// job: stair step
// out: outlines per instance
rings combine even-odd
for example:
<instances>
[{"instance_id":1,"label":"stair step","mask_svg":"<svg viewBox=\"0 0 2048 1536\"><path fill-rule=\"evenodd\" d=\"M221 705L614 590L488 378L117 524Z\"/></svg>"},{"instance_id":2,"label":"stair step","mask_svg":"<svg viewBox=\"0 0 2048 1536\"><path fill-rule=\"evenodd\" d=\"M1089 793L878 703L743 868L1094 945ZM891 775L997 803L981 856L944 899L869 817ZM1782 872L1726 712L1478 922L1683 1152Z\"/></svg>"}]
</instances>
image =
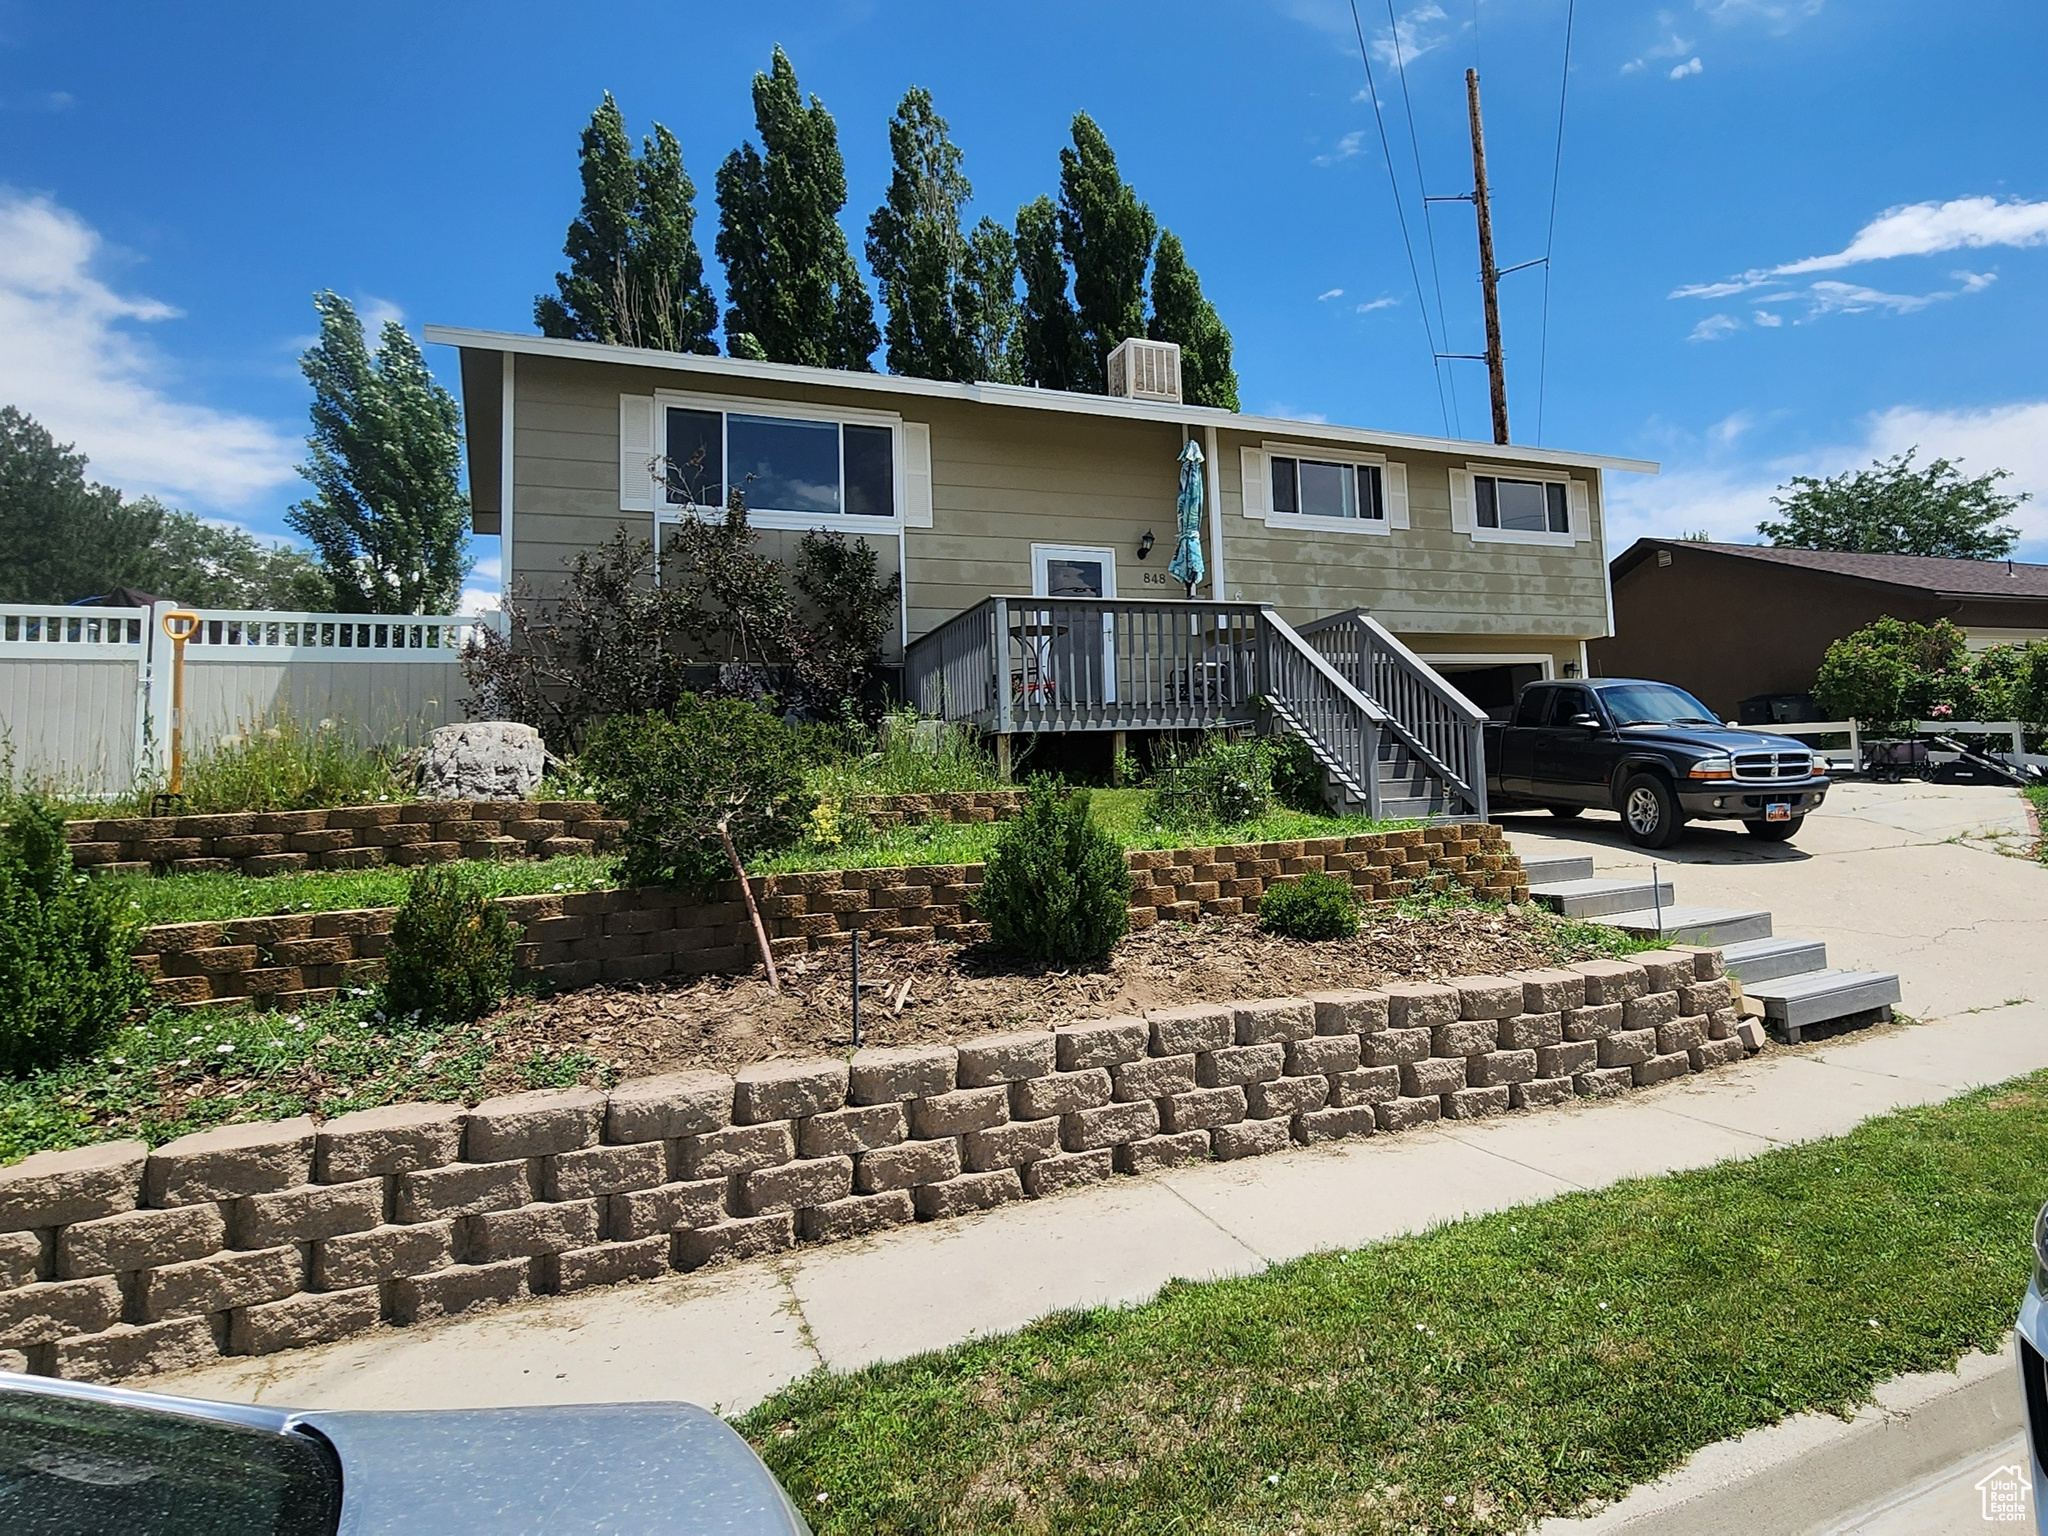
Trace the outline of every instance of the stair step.
<instances>
[{"instance_id":1,"label":"stair step","mask_svg":"<svg viewBox=\"0 0 2048 1536\"><path fill-rule=\"evenodd\" d=\"M1723 945L1723 958L1730 972L1743 982L1746 991L1763 982L1827 970L1826 946L1823 941L1776 937Z\"/></svg>"},{"instance_id":2,"label":"stair step","mask_svg":"<svg viewBox=\"0 0 2048 1536\"><path fill-rule=\"evenodd\" d=\"M1590 918L1662 905L1673 906L1673 887L1666 881L1652 882L1634 878L1582 877L1537 885L1532 879L1531 896L1540 903L1563 916Z\"/></svg>"},{"instance_id":3,"label":"stair step","mask_svg":"<svg viewBox=\"0 0 2048 1536\"><path fill-rule=\"evenodd\" d=\"M1668 905L1660 910L1648 909L1600 915L1595 920L1638 936L1658 938L1667 941L1721 944L1771 937L1772 920L1769 912Z\"/></svg>"},{"instance_id":4,"label":"stair step","mask_svg":"<svg viewBox=\"0 0 2048 1536\"><path fill-rule=\"evenodd\" d=\"M1572 881L1594 878L1594 860L1588 856L1561 856L1541 858L1522 858L1521 862L1531 887Z\"/></svg>"},{"instance_id":5,"label":"stair step","mask_svg":"<svg viewBox=\"0 0 2048 1536\"><path fill-rule=\"evenodd\" d=\"M1381 814L1383 819L1394 820L1422 820L1441 814L1444 808L1441 796L1424 796L1392 798L1382 795Z\"/></svg>"},{"instance_id":6,"label":"stair step","mask_svg":"<svg viewBox=\"0 0 2048 1536\"><path fill-rule=\"evenodd\" d=\"M1897 975L1851 970L1825 970L1759 983L1744 982L1744 994L1763 1003L1768 1021L1782 1029L1790 1042L1797 1043L1801 1028L1854 1014L1897 1005L1901 995Z\"/></svg>"}]
</instances>

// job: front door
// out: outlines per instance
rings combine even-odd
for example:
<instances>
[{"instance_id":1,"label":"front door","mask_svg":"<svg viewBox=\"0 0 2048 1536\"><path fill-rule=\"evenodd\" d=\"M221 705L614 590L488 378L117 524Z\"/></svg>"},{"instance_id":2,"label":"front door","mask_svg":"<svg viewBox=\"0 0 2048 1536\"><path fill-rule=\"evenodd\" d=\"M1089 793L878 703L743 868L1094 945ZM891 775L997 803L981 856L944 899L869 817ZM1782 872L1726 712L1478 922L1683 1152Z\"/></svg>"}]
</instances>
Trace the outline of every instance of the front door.
<instances>
[{"instance_id":1,"label":"front door","mask_svg":"<svg viewBox=\"0 0 2048 1536\"><path fill-rule=\"evenodd\" d=\"M1047 703L1116 702L1113 615L1101 613L1098 627L1091 616L1049 609L1039 618L1026 660L1026 672L1039 671ZM1115 551L1109 547L1031 545L1033 595L1055 599L1113 599L1115 595Z\"/></svg>"}]
</instances>

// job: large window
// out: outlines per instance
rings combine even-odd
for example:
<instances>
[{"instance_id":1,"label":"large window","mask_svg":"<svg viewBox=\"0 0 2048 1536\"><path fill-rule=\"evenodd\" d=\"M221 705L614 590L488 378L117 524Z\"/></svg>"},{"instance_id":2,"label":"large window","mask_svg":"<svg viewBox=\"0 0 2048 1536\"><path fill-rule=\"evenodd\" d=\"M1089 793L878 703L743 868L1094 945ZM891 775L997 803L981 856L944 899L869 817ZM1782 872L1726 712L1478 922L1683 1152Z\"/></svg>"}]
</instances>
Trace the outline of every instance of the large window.
<instances>
[{"instance_id":1,"label":"large window","mask_svg":"<svg viewBox=\"0 0 2048 1536\"><path fill-rule=\"evenodd\" d=\"M1377 465L1341 463L1278 455L1270 455L1273 512L1315 517L1384 520L1386 515L1382 469Z\"/></svg>"},{"instance_id":2,"label":"large window","mask_svg":"<svg viewBox=\"0 0 2048 1536\"><path fill-rule=\"evenodd\" d=\"M731 489L740 491L750 511L887 518L895 516L893 434L889 427L815 418L711 410L668 406L665 421L666 498L669 505L719 508Z\"/></svg>"},{"instance_id":3,"label":"large window","mask_svg":"<svg viewBox=\"0 0 2048 1536\"><path fill-rule=\"evenodd\" d=\"M1568 534L1570 530L1566 485L1562 482L1525 480L1474 474L1473 479L1476 521L1479 528L1521 532Z\"/></svg>"}]
</instances>

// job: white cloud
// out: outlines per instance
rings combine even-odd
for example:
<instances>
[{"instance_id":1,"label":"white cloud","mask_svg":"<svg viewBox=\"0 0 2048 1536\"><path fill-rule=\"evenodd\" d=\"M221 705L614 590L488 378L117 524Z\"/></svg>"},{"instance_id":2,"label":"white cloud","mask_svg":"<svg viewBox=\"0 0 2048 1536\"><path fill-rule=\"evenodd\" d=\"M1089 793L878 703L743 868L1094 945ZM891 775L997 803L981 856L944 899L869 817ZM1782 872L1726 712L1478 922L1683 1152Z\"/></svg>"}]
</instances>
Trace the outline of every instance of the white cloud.
<instances>
[{"instance_id":1,"label":"white cloud","mask_svg":"<svg viewBox=\"0 0 2048 1536\"><path fill-rule=\"evenodd\" d=\"M1825 0L1749 0L1695 0L1695 8L1717 23L1730 24L1755 21L1776 33L1788 31L1800 21L1816 15L1824 8Z\"/></svg>"},{"instance_id":2,"label":"white cloud","mask_svg":"<svg viewBox=\"0 0 2048 1536\"><path fill-rule=\"evenodd\" d=\"M0 399L36 417L61 442L72 442L91 459L90 476L132 492L152 492L207 508L234 507L292 479L300 445L295 437L258 418L178 400L170 391L174 371L135 326L178 318L178 311L154 299L119 293L92 273L101 238L75 214L46 198L0 189Z\"/></svg>"},{"instance_id":3,"label":"white cloud","mask_svg":"<svg viewBox=\"0 0 2048 1536\"><path fill-rule=\"evenodd\" d=\"M405 317L403 309L395 303L372 295L364 295L353 302L370 346L375 347L386 323L395 322L403 325Z\"/></svg>"},{"instance_id":4,"label":"white cloud","mask_svg":"<svg viewBox=\"0 0 2048 1536\"><path fill-rule=\"evenodd\" d=\"M1620 68L1620 73L1625 76L1639 72L1646 67L1646 60L1639 57L1623 64Z\"/></svg>"},{"instance_id":5,"label":"white cloud","mask_svg":"<svg viewBox=\"0 0 2048 1536\"><path fill-rule=\"evenodd\" d=\"M66 111L76 105L76 99L71 93L57 90L41 90L0 96L0 110L40 114L52 114Z\"/></svg>"},{"instance_id":6,"label":"white cloud","mask_svg":"<svg viewBox=\"0 0 2048 1536\"><path fill-rule=\"evenodd\" d=\"M1363 314L1396 306L1402 301L1397 297L1383 297L1369 301L1359 303L1356 307L1356 312Z\"/></svg>"},{"instance_id":7,"label":"white cloud","mask_svg":"<svg viewBox=\"0 0 2048 1536\"><path fill-rule=\"evenodd\" d=\"M1364 130L1355 130L1342 136L1332 151L1314 157L1314 164L1321 166L1328 166L1363 153Z\"/></svg>"},{"instance_id":8,"label":"white cloud","mask_svg":"<svg viewBox=\"0 0 2048 1536\"><path fill-rule=\"evenodd\" d=\"M1379 28L1374 35L1370 46L1375 58L1387 65L1404 64L1448 42L1459 29L1450 25L1445 11L1435 3L1423 3L1399 16L1393 28Z\"/></svg>"},{"instance_id":9,"label":"white cloud","mask_svg":"<svg viewBox=\"0 0 2048 1536\"><path fill-rule=\"evenodd\" d=\"M1731 448L1758 423L1754 413L1745 409L1736 411L1709 427L1707 434L1710 441L1722 448Z\"/></svg>"},{"instance_id":10,"label":"white cloud","mask_svg":"<svg viewBox=\"0 0 2048 1536\"><path fill-rule=\"evenodd\" d=\"M1720 298L1764 286L1783 277L1832 270L1903 256L1925 256L1952 250L2000 246L2024 248L2048 244L2048 200L2032 202L2017 198L2001 202L1987 195L1899 206L1887 210L1861 228L1843 250L1772 267L1753 269L1725 282L1679 287L1670 297Z\"/></svg>"},{"instance_id":11,"label":"white cloud","mask_svg":"<svg viewBox=\"0 0 2048 1536\"><path fill-rule=\"evenodd\" d=\"M1699 321L1686 339L1696 342L1717 340L1741 327L1741 322L1728 315L1718 313Z\"/></svg>"},{"instance_id":12,"label":"white cloud","mask_svg":"<svg viewBox=\"0 0 2048 1536\"><path fill-rule=\"evenodd\" d=\"M1672 68L1669 73L1669 79L1676 80L1703 73L1703 65L1700 57L1694 56L1685 63Z\"/></svg>"},{"instance_id":13,"label":"white cloud","mask_svg":"<svg viewBox=\"0 0 2048 1536\"><path fill-rule=\"evenodd\" d=\"M1785 323L1782 316L1773 312L1762 310L1756 310L1753 315L1753 323L1759 327L1766 328L1779 328Z\"/></svg>"},{"instance_id":14,"label":"white cloud","mask_svg":"<svg viewBox=\"0 0 2048 1536\"><path fill-rule=\"evenodd\" d=\"M1919 449L1919 463L1940 456L1957 461L1970 476L2001 468L2012 472L2000 485L2002 492L2031 494L2009 521L2021 530L2020 560L2048 561L2048 399L1971 409L1894 406L1864 419L1860 440L1780 457L1728 464L1714 428L1706 434L1712 447L1697 463L1676 463L1658 477L1616 476L1609 483L1609 554L1617 554L1640 536L1670 537L1704 528L1718 542L1758 542L1756 526L1773 512L1769 499L1796 474L1827 476L1862 468L1911 448Z\"/></svg>"},{"instance_id":15,"label":"white cloud","mask_svg":"<svg viewBox=\"0 0 2048 1536\"><path fill-rule=\"evenodd\" d=\"M461 592L456 612L466 614L478 614L497 610L502 604L502 563L500 555L491 555L478 560Z\"/></svg>"},{"instance_id":16,"label":"white cloud","mask_svg":"<svg viewBox=\"0 0 2048 1536\"><path fill-rule=\"evenodd\" d=\"M1342 297L1345 291L1340 286L1325 291L1317 296L1317 301L1322 302L1337 298Z\"/></svg>"}]
</instances>

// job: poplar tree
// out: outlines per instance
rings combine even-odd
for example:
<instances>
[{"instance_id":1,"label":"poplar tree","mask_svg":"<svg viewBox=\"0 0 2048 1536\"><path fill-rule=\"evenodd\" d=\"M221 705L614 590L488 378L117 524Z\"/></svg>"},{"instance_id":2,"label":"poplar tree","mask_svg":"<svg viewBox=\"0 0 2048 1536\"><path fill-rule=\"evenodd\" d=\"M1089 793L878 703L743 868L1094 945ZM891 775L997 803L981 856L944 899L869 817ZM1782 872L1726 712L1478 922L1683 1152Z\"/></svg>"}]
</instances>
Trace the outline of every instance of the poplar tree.
<instances>
[{"instance_id":1,"label":"poplar tree","mask_svg":"<svg viewBox=\"0 0 2048 1536\"><path fill-rule=\"evenodd\" d=\"M1073 148L1062 149L1059 212L1060 247L1073 273L1074 304L1095 368L1091 391L1104 390L1108 355L1124 339L1145 335L1144 283L1158 228L1151 212L1120 175L1113 152L1098 125L1084 112L1075 114L1072 124Z\"/></svg>"},{"instance_id":2,"label":"poplar tree","mask_svg":"<svg viewBox=\"0 0 2048 1536\"><path fill-rule=\"evenodd\" d=\"M871 300L836 217L846 200L845 172L832 117L814 93L806 106L790 60L778 45L768 73L755 75L752 90L760 149L746 143L729 155L716 176L716 195L721 217L715 250L726 268L728 305L724 319L729 353L824 367L871 370L870 355L879 343Z\"/></svg>"},{"instance_id":3,"label":"poplar tree","mask_svg":"<svg viewBox=\"0 0 2048 1536\"><path fill-rule=\"evenodd\" d=\"M1019 210L1014 252L1024 291L1017 327L1020 372L1025 383L1041 388L1100 393L1105 389L1102 375L1090 373L1088 344L1069 294L1068 274L1060 250L1058 213L1051 199L1042 195Z\"/></svg>"},{"instance_id":4,"label":"poplar tree","mask_svg":"<svg viewBox=\"0 0 2048 1536\"><path fill-rule=\"evenodd\" d=\"M1152 315L1146 333L1151 339L1176 343L1181 349L1182 396L1188 403L1239 410L1238 380L1232 364L1232 339L1213 306L1203 295L1199 278L1187 262L1182 242L1171 231L1160 233L1151 279Z\"/></svg>"},{"instance_id":5,"label":"poplar tree","mask_svg":"<svg viewBox=\"0 0 2048 1536\"><path fill-rule=\"evenodd\" d=\"M322 335L301 357L301 368L314 390L309 462L299 468L317 495L288 509L286 522L314 546L339 612L400 613L451 612L470 567L467 496L459 489L460 411L452 395L434 381L416 344L398 321L386 321L374 358L366 345L361 321L348 301L329 291L315 295Z\"/></svg>"},{"instance_id":6,"label":"poplar tree","mask_svg":"<svg viewBox=\"0 0 2048 1536\"><path fill-rule=\"evenodd\" d=\"M1016 296L1017 249L1008 229L985 215L967 238L957 307L962 331L973 358L974 378L993 382L1016 383L1022 380L1016 346L1020 310Z\"/></svg>"},{"instance_id":7,"label":"poplar tree","mask_svg":"<svg viewBox=\"0 0 2048 1536\"><path fill-rule=\"evenodd\" d=\"M557 293L535 299L535 324L547 336L703 354L715 353L716 308L694 236L695 192L675 136L658 122L636 158L615 100L607 92L581 137L582 206L564 241L571 270L556 275Z\"/></svg>"}]
</instances>

